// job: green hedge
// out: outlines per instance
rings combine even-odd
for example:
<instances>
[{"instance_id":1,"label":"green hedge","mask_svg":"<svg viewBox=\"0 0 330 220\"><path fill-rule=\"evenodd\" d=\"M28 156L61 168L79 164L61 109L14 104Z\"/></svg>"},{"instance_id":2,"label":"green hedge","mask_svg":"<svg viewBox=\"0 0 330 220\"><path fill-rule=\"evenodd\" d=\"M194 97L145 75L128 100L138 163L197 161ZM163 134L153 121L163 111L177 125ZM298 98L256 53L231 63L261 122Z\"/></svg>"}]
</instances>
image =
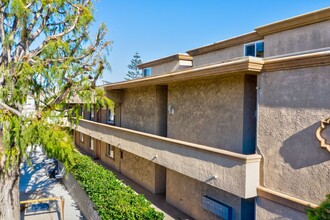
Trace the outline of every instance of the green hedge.
<instances>
[{"instance_id":1,"label":"green hedge","mask_svg":"<svg viewBox=\"0 0 330 220\"><path fill-rule=\"evenodd\" d=\"M155 211L155 209L151 207L151 203L145 199L143 195L138 195L129 187L125 185L115 177L115 175L110 171L95 163L88 157L75 153L74 158L75 164L68 167L69 171L73 174L74 178L79 182L89 197L93 202L100 217L105 220L114 219L122 220L127 219L159 220L164 218L163 213Z\"/></svg>"},{"instance_id":2,"label":"green hedge","mask_svg":"<svg viewBox=\"0 0 330 220\"><path fill-rule=\"evenodd\" d=\"M308 220L330 220L330 194L328 194L327 196L326 194L326 199L316 208L315 209L311 208L307 209Z\"/></svg>"}]
</instances>

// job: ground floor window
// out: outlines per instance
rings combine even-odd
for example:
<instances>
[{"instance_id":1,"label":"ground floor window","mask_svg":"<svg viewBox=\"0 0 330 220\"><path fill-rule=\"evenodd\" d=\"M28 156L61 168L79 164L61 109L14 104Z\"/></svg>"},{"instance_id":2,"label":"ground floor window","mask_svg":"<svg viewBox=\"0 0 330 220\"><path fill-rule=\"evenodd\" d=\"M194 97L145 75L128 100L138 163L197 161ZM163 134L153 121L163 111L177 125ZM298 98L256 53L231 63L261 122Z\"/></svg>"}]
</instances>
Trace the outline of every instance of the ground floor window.
<instances>
[{"instance_id":1,"label":"ground floor window","mask_svg":"<svg viewBox=\"0 0 330 220\"><path fill-rule=\"evenodd\" d=\"M84 142L84 138L83 133L79 133L80 135L80 141L83 142Z\"/></svg>"},{"instance_id":2,"label":"ground floor window","mask_svg":"<svg viewBox=\"0 0 330 220\"><path fill-rule=\"evenodd\" d=\"M92 137L90 140L90 149L93 150L94 150L94 143L95 141Z\"/></svg>"},{"instance_id":3,"label":"ground floor window","mask_svg":"<svg viewBox=\"0 0 330 220\"><path fill-rule=\"evenodd\" d=\"M114 146L109 144L107 144L107 146L106 155L111 158L114 159Z\"/></svg>"}]
</instances>

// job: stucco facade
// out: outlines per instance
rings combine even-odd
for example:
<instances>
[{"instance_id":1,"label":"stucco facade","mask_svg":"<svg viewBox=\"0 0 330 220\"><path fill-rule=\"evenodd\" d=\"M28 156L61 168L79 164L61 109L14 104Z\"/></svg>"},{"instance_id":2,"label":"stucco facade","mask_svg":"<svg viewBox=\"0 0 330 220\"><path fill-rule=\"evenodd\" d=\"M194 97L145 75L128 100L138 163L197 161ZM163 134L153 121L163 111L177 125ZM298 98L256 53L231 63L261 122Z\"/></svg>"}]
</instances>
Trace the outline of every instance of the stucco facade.
<instances>
[{"instance_id":1,"label":"stucco facade","mask_svg":"<svg viewBox=\"0 0 330 220\"><path fill-rule=\"evenodd\" d=\"M214 51L207 53L195 56L194 55L193 66L195 67L207 65L214 63L218 63L222 62L241 57L243 57L243 50L244 52L243 44L239 44L241 45L232 46L234 47L225 48L222 50Z\"/></svg>"},{"instance_id":2,"label":"stucco facade","mask_svg":"<svg viewBox=\"0 0 330 220\"><path fill-rule=\"evenodd\" d=\"M256 214L256 219L260 220L265 219L270 219L274 220L278 219L285 220L307 220L307 216L304 212L298 211L288 207L272 201L265 199L258 197L260 198L257 198L256 206L256 210L257 216Z\"/></svg>"},{"instance_id":3,"label":"stucco facade","mask_svg":"<svg viewBox=\"0 0 330 220\"><path fill-rule=\"evenodd\" d=\"M300 52L305 51L326 48L330 48L330 37L329 39L330 32L329 28L330 24L329 20L309 25L280 32L264 36L265 46L265 57L268 57Z\"/></svg>"},{"instance_id":4,"label":"stucco facade","mask_svg":"<svg viewBox=\"0 0 330 220\"><path fill-rule=\"evenodd\" d=\"M166 63L152 67L151 68L151 74L154 75L159 75L167 73L176 71L186 69L184 68L188 68L192 66L192 61L181 60L177 60L175 61L171 61L173 62Z\"/></svg>"},{"instance_id":5,"label":"stucco facade","mask_svg":"<svg viewBox=\"0 0 330 220\"><path fill-rule=\"evenodd\" d=\"M320 125L320 121L330 117L330 32L330 7L322 10L256 28L254 32L188 51L188 55L179 54L142 64L141 68L152 68L153 75L145 78L103 86L108 95L115 103L115 124L107 124L109 111L105 109L99 112L96 119L91 120L89 112L85 114L85 120L81 120L75 131L75 139L76 145L154 193L165 193L167 202L196 219L228 219L232 220L247 219L308 219L304 211L307 206L317 207L330 191L330 152L322 147L315 133ZM257 42L263 42L262 52L256 57L245 57L247 49L246 45L257 47ZM114 159L106 156L107 143L114 146ZM89 138L93 138L99 144L91 151ZM192 61L192 66L179 67L180 62ZM330 137L328 128L321 134L326 138ZM84 134L84 143L80 139L80 134Z\"/></svg>"},{"instance_id":6,"label":"stucco facade","mask_svg":"<svg viewBox=\"0 0 330 220\"><path fill-rule=\"evenodd\" d=\"M258 92L259 97L258 108L258 113L259 119L257 144L264 157L264 184L270 188L304 200L319 204L329 192L329 188L324 186L330 185L330 169L325 169L330 167L330 154L320 147L320 143L315 136L315 132L321 120L330 116L330 104L329 100L330 94L330 66L317 67L260 74L259 81L260 89ZM274 175L266 175L271 172Z\"/></svg>"},{"instance_id":7,"label":"stucco facade","mask_svg":"<svg viewBox=\"0 0 330 220\"><path fill-rule=\"evenodd\" d=\"M220 218L202 208L200 204L201 199L205 195L209 195L216 199L229 205L234 208L232 219L241 219L241 214L240 209L241 205L241 201L240 197L232 195L226 192L213 187L211 187L204 183L193 179L187 176L182 175L172 170L167 169L167 180L166 184L167 188L166 200L171 204L189 214L196 219L207 219L218 220L222 218Z\"/></svg>"}]
</instances>

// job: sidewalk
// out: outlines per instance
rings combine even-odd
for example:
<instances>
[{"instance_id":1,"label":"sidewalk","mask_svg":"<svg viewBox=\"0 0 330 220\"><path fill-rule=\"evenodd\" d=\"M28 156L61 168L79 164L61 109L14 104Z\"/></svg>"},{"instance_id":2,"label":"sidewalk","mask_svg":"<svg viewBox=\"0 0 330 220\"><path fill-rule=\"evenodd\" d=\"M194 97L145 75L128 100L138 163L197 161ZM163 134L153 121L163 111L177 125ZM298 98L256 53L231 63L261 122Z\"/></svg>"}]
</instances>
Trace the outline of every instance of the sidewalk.
<instances>
[{"instance_id":1,"label":"sidewalk","mask_svg":"<svg viewBox=\"0 0 330 220\"><path fill-rule=\"evenodd\" d=\"M20 167L21 168L20 185L20 201L29 200L42 198L57 197L63 197L65 201L64 212L64 220L84 220L84 218L73 199L69 194L69 193L61 183L55 179L51 179L46 175L45 168L44 160L45 156L39 147L31 156L31 167L26 163L22 163ZM30 206L23 212L21 212L21 219L28 220L61 220L61 206L60 201L50 201L45 203L49 205L49 210L35 212L34 208L37 206Z\"/></svg>"}]
</instances>

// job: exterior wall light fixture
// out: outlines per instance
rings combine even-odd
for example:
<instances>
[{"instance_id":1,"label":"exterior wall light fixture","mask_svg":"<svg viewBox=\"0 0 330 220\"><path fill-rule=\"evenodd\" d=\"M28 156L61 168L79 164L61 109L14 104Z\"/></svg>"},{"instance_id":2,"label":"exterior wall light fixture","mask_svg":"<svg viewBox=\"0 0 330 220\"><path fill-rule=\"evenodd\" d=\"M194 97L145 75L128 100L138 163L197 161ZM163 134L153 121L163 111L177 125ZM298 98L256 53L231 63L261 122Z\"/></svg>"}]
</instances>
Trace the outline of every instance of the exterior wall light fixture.
<instances>
[{"instance_id":1,"label":"exterior wall light fixture","mask_svg":"<svg viewBox=\"0 0 330 220\"><path fill-rule=\"evenodd\" d=\"M168 107L168 114L173 115L174 115L174 107L170 105Z\"/></svg>"}]
</instances>

